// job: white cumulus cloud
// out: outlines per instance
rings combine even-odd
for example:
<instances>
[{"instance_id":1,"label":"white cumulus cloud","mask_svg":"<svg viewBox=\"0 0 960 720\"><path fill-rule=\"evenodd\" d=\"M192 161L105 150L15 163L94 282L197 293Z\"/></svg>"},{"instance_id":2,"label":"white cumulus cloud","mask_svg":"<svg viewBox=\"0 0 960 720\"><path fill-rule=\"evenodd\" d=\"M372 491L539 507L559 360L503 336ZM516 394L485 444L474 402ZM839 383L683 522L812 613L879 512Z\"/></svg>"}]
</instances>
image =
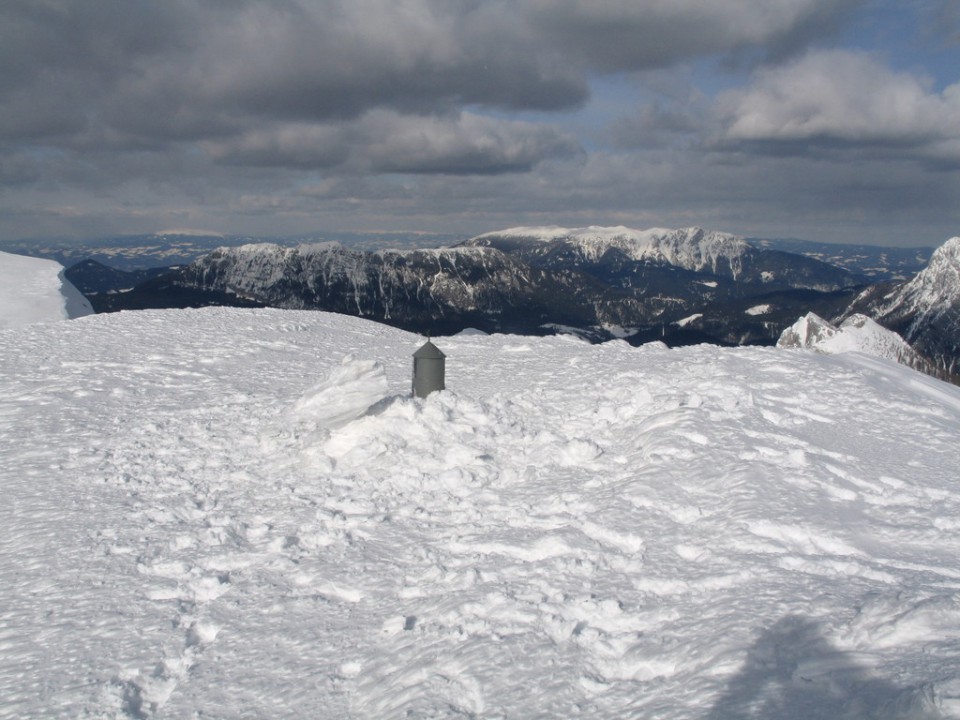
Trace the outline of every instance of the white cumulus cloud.
<instances>
[{"instance_id":1,"label":"white cumulus cloud","mask_svg":"<svg viewBox=\"0 0 960 720\"><path fill-rule=\"evenodd\" d=\"M949 149L960 151L960 123L960 83L937 92L927 78L893 70L869 54L844 49L813 52L787 65L759 70L748 87L727 92L719 97L718 104L725 123L724 139L736 142L759 142L788 144L881 145L895 152L907 147L920 148L926 152Z\"/></svg>"}]
</instances>

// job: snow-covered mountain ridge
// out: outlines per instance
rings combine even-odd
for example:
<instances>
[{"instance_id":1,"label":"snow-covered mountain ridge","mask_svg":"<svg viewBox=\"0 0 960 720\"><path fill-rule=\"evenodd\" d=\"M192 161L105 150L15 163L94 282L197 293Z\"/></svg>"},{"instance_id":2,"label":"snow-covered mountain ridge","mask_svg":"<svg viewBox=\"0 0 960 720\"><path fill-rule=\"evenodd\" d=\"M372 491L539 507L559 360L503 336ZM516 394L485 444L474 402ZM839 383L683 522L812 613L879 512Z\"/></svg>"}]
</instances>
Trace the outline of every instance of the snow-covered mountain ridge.
<instances>
[{"instance_id":1,"label":"snow-covered mountain ridge","mask_svg":"<svg viewBox=\"0 0 960 720\"><path fill-rule=\"evenodd\" d=\"M940 375L934 364L922 356L897 334L883 327L867 316L855 314L845 318L839 326L835 326L813 313L809 313L783 332L776 347L788 349L795 348L810 349L827 354L859 352L899 363L933 376Z\"/></svg>"},{"instance_id":2,"label":"snow-covered mountain ridge","mask_svg":"<svg viewBox=\"0 0 960 720\"><path fill-rule=\"evenodd\" d=\"M471 239L468 243L479 245L501 239L531 240L543 244L566 243L576 248L588 260L595 262L612 249L620 251L633 261L649 260L677 266L688 270L718 274L729 272L734 281L742 271L742 258L753 248L742 239L727 233L705 231L701 228L671 229L657 228L638 230L622 226L610 227L563 228L556 226L542 227L520 227L483 234Z\"/></svg>"},{"instance_id":3,"label":"snow-covered mountain ridge","mask_svg":"<svg viewBox=\"0 0 960 720\"><path fill-rule=\"evenodd\" d=\"M536 271L494 249L467 247L415 250L352 251L335 242L287 248L266 243L230 248L221 248L178 273L181 282L192 287L232 292L277 307L292 309L324 309L378 319L405 327L419 327L441 331L448 326L460 329L471 322L485 329L510 328L510 312L520 308L537 318L550 312L566 313L578 322L589 322L591 298L573 298L573 282Z\"/></svg>"},{"instance_id":4,"label":"snow-covered mountain ridge","mask_svg":"<svg viewBox=\"0 0 960 720\"><path fill-rule=\"evenodd\" d=\"M410 397L411 356L423 339L380 324L326 312L215 309L111 314L0 331L0 543L1 717L343 717L744 718L960 718L960 442L960 390L894 364L858 354L832 356L759 348L590 345L568 337L464 336L433 339L447 355L447 390L418 401Z\"/></svg>"},{"instance_id":5,"label":"snow-covered mountain ridge","mask_svg":"<svg viewBox=\"0 0 960 720\"><path fill-rule=\"evenodd\" d=\"M594 340L629 337L638 343L681 327L673 323L698 313L705 317L698 327L676 332L685 342L710 341L726 344L775 341L785 322L808 310L827 312L845 304L855 278L847 271L804 257L753 248L733 236L698 229L636 231L623 228L572 230L552 229L518 230L536 237L485 235L447 249L363 252L328 243L291 248L261 243L235 248L223 247L164 279L146 284L133 293L99 299L105 310L196 304L203 293L220 294L202 305L235 298L287 309L320 309L359 315L420 332L453 332L472 326L488 332L543 334L561 326ZM742 307L756 306L753 297L778 294L764 318L744 314ZM178 305L177 286L189 296Z\"/></svg>"},{"instance_id":6,"label":"snow-covered mountain ridge","mask_svg":"<svg viewBox=\"0 0 960 720\"><path fill-rule=\"evenodd\" d=\"M854 300L848 312L860 312L869 315L885 326L897 332L918 351L935 360L940 367L955 374L960 370L960 237L953 237L933 252L927 267L909 281L901 284L887 284L871 287Z\"/></svg>"},{"instance_id":7,"label":"snow-covered mountain ridge","mask_svg":"<svg viewBox=\"0 0 960 720\"><path fill-rule=\"evenodd\" d=\"M911 315L914 319L913 324L921 325L947 313L960 309L960 237L954 237L935 250L927 266L912 279L902 286L898 292L886 298L886 304L877 309L882 316Z\"/></svg>"},{"instance_id":8,"label":"snow-covered mountain ridge","mask_svg":"<svg viewBox=\"0 0 960 720\"><path fill-rule=\"evenodd\" d=\"M615 273L621 272L625 262L647 269L658 266L721 277L737 283L767 286L770 291L788 288L805 288L823 291L833 291L861 283L861 279L845 270L807 257L753 246L737 236L696 227L681 229L656 228L645 230L617 227L566 228L550 227L521 227L483 234L469 240L464 244L496 247L535 265L592 267L594 274L606 266L615 266Z\"/></svg>"}]
</instances>

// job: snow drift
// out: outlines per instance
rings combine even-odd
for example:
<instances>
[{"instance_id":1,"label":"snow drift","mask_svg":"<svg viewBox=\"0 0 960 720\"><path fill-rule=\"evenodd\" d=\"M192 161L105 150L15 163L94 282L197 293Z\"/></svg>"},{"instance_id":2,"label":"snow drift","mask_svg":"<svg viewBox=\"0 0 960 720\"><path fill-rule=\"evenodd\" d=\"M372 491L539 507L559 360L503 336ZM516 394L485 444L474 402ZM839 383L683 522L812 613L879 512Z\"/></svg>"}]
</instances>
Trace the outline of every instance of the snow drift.
<instances>
[{"instance_id":1,"label":"snow drift","mask_svg":"<svg viewBox=\"0 0 960 720\"><path fill-rule=\"evenodd\" d=\"M85 316L94 313L88 301L63 275L64 268L56 261L29 257L4 252L0 252L0 328L13 327L32 323L68 319Z\"/></svg>"},{"instance_id":2,"label":"snow drift","mask_svg":"<svg viewBox=\"0 0 960 720\"><path fill-rule=\"evenodd\" d=\"M220 309L96 315L74 323L32 325L0 333L0 548L0 716L397 718L401 717L872 718L960 717L960 390L889 362L860 354L829 356L762 348L591 345L569 338L462 335L434 340L447 356L447 390L417 401L409 396L411 356L421 339L381 325L326 313Z\"/></svg>"}]
</instances>

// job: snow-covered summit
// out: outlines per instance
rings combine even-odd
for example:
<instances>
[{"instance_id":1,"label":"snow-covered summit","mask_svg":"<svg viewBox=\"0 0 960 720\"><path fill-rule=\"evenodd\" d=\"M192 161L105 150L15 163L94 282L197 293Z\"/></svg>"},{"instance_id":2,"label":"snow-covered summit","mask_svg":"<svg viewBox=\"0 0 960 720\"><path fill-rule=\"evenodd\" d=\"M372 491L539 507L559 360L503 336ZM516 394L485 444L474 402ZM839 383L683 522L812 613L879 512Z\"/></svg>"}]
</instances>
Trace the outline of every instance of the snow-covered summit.
<instances>
[{"instance_id":1,"label":"snow-covered summit","mask_svg":"<svg viewBox=\"0 0 960 720\"><path fill-rule=\"evenodd\" d=\"M960 370L960 275L960 237L953 237L934 251L927 266L910 281L896 286L884 285L868 288L854 302L851 309L869 314L885 326L896 331L917 350L935 361L940 368L956 375Z\"/></svg>"},{"instance_id":2,"label":"snow-covered summit","mask_svg":"<svg viewBox=\"0 0 960 720\"><path fill-rule=\"evenodd\" d=\"M655 228L644 230L632 229L624 226L606 227L592 226L581 228L566 228L555 226L539 227L519 227L483 234L471 239L468 243L477 244L503 240L530 241L541 243L566 243L578 249L587 260L596 261L612 248L618 250L634 261L649 260L662 262L691 270L717 273L721 263L732 269L735 277L743 255L753 248L742 239L730 234L705 230L699 227L680 229Z\"/></svg>"},{"instance_id":3,"label":"snow-covered summit","mask_svg":"<svg viewBox=\"0 0 960 720\"><path fill-rule=\"evenodd\" d=\"M423 339L383 325L330 313L212 308L96 315L81 323L39 324L0 332L0 618L0 717L566 718L661 717L683 720L960 717L960 389L859 353L828 356L767 348L665 347L500 335L433 338L447 357L447 391L410 398L411 357Z\"/></svg>"},{"instance_id":4,"label":"snow-covered summit","mask_svg":"<svg viewBox=\"0 0 960 720\"><path fill-rule=\"evenodd\" d=\"M80 317L94 313L90 303L64 276L64 268L56 261L0 252L0 328L18 326L38 322L55 321Z\"/></svg>"},{"instance_id":5,"label":"snow-covered summit","mask_svg":"<svg viewBox=\"0 0 960 720\"><path fill-rule=\"evenodd\" d=\"M930 363L918 353L898 334L883 327L867 316L860 314L849 315L838 327L811 312L802 317L790 327L783 331L777 343L778 348L798 348L811 349L824 354L833 354L849 352L859 352L897 362L931 374L936 374Z\"/></svg>"},{"instance_id":6,"label":"snow-covered summit","mask_svg":"<svg viewBox=\"0 0 960 720\"><path fill-rule=\"evenodd\" d=\"M960 237L953 237L934 251L927 266L890 298L886 307L881 311L884 315L893 314L909 313L917 318L917 322L921 324L936 316L941 315L946 312L960 310Z\"/></svg>"},{"instance_id":7,"label":"snow-covered summit","mask_svg":"<svg viewBox=\"0 0 960 720\"><path fill-rule=\"evenodd\" d=\"M159 231L152 235L159 238L178 237L190 237L213 238L217 237L226 239L227 235L221 232L192 228L184 228L172 228Z\"/></svg>"},{"instance_id":8,"label":"snow-covered summit","mask_svg":"<svg viewBox=\"0 0 960 720\"><path fill-rule=\"evenodd\" d=\"M405 249L382 249L371 252L356 251L348 248L338 241L299 244L291 247L270 243L250 243L234 247L220 247L214 251L213 256L218 259L229 259L248 268L270 265L275 271L293 266L310 265L335 269L340 265L343 269L352 268L359 264L369 264L371 257L392 263L398 260L417 261L426 258L442 259L454 262L461 257L472 259L492 256L497 253L490 248L461 245L449 247Z\"/></svg>"}]
</instances>

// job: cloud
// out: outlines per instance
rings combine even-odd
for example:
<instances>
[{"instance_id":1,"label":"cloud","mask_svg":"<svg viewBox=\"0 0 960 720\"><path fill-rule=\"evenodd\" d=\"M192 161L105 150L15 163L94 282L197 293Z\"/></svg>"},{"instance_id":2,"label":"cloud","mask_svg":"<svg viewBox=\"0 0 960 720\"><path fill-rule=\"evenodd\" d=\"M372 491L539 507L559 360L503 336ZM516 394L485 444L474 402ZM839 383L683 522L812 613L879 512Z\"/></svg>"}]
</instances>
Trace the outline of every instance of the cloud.
<instances>
[{"instance_id":1,"label":"cloud","mask_svg":"<svg viewBox=\"0 0 960 720\"><path fill-rule=\"evenodd\" d=\"M241 131L262 120L293 123L350 120L382 108L410 115L440 114L471 106L491 109L548 111L580 107L588 98L590 74L664 67L690 59L757 46L778 46L794 42L813 18L831 18L859 0L718 0L709 4L690 0L632 2L613 0L275 0L216 2L173 0L162 3L132 3L121 0L8 0L0 10L0 96L5 108L2 137L74 143L156 144L207 139Z\"/></svg>"},{"instance_id":2,"label":"cloud","mask_svg":"<svg viewBox=\"0 0 960 720\"><path fill-rule=\"evenodd\" d=\"M707 117L709 108L701 108L703 98L695 97L687 97L684 103L675 102L664 102L658 99L642 105L633 113L618 119L611 125L610 132L614 144L619 148L628 149L646 148L653 149L692 143L705 131L708 123Z\"/></svg>"},{"instance_id":3,"label":"cloud","mask_svg":"<svg viewBox=\"0 0 960 720\"><path fill-rule=\"evenodd\" d=\"M0 233L9 236L50 233L143 230L165 226L209 226L237 232L279 233L381 226L460 231L530 223L704 225L735 231L783 226L792 235L821 228L897 208L905 218L913 206L955 225L957 174L928 171L960 166L956 86L937 88L918 74L893 72L873 55L816 49L838 37L834 31L872 0L437 0L168 0L150 3L115 0L3 0L0 11ZM956 0L921 0L925 7L951 9ZM739 82L745 87L713 96Z\"/></svg>"},{"instance_id":4,"label":"cloud","mask_svg":"<svg viewBox=\"0 0 960 720\"><path fill-rule=\"evenodd\" d=\"M690 0L456 0L171 0L161 3L131 3L124 0L8 0L0 6L0 161L5 167L0 179L15 183L109 182L112 172L118 185L129 177L174 176L179 163L196 183L197 154L213 159L221 167L241 165L304 172L451 174L528 172L544 160L584 152L570 133L548 126L546 113L583 107L596 74L629 72L757 46L779 47L800 34L812 18L833 17L859 0L720 0L707 4ZM684 121L676 111L667 110L619 131L624 144L632 147L647 129ZM538 112L538 123L507 119L516 112Z\"/></svg>"},{"instance_id":5,"label":"cloud","mask_svg":"<svg viewBox=\"0 0 960 720\"><path fill-rule=\"evenodd\" d=\"M718 108L724 122L723 140L762 151L805 153L820 148L835 151L854 148L870 149L873 153L902 155L906 150L928 159L952 155L960 161L960 84L951 85L940 92L933 91L930 80L905 72L895 72L867 53L840 50L813 52L788 65L758 70L749 87L724 93L718 99Z\"/></svg>"},{"instance_id":6,"label":"cloud","mask_svg":"<svg viewBox=\"0 0 960 720\"><path fill-rule=\"evenodd\" d=\"M525 122L500 120L465 112L454 118L441 117L411 118L379 113L363 124L369 140L366 146L366 154L371 168L378 172L399 173L490 174L509 172L528 171L545 159L579 154L583 151L576 139L552 127Z\"/></svg>"},{"instance_id":7,"label":"cloud","mask_svg":"<svg viewBox=\"0 0 960 720\"><path fill-rule=\"evenodd\" d=\"M469 174L494 174L529 170L543 160L552 157L573 155L582 152L577 140L548 125L498 119L465 112L440 116L409 116L387 111L374 111L350 124L325 124L285 123L250 131L237 137L204 144L213 159L226 164L333 169L346 173Z\"/></svg>"},{"instance_id":8,"label":"cloud","mask_svg":"<svg viewBox=\"0 0 960 720\"><path fill-rule=\"evenodd\" d=\"M634 71L662 68L690 59L758 48L771 57L785 56L805 46L814 38L822 38L838 25L847 12L862 4L862 0L769 0L765 2L744 2L740 0L714 0L708 3L697 0L650 0L646 2L578 0L534 0L523 4L542 41L571 53L589 67L606 72Z\"/></svg>"}]
</instances>

